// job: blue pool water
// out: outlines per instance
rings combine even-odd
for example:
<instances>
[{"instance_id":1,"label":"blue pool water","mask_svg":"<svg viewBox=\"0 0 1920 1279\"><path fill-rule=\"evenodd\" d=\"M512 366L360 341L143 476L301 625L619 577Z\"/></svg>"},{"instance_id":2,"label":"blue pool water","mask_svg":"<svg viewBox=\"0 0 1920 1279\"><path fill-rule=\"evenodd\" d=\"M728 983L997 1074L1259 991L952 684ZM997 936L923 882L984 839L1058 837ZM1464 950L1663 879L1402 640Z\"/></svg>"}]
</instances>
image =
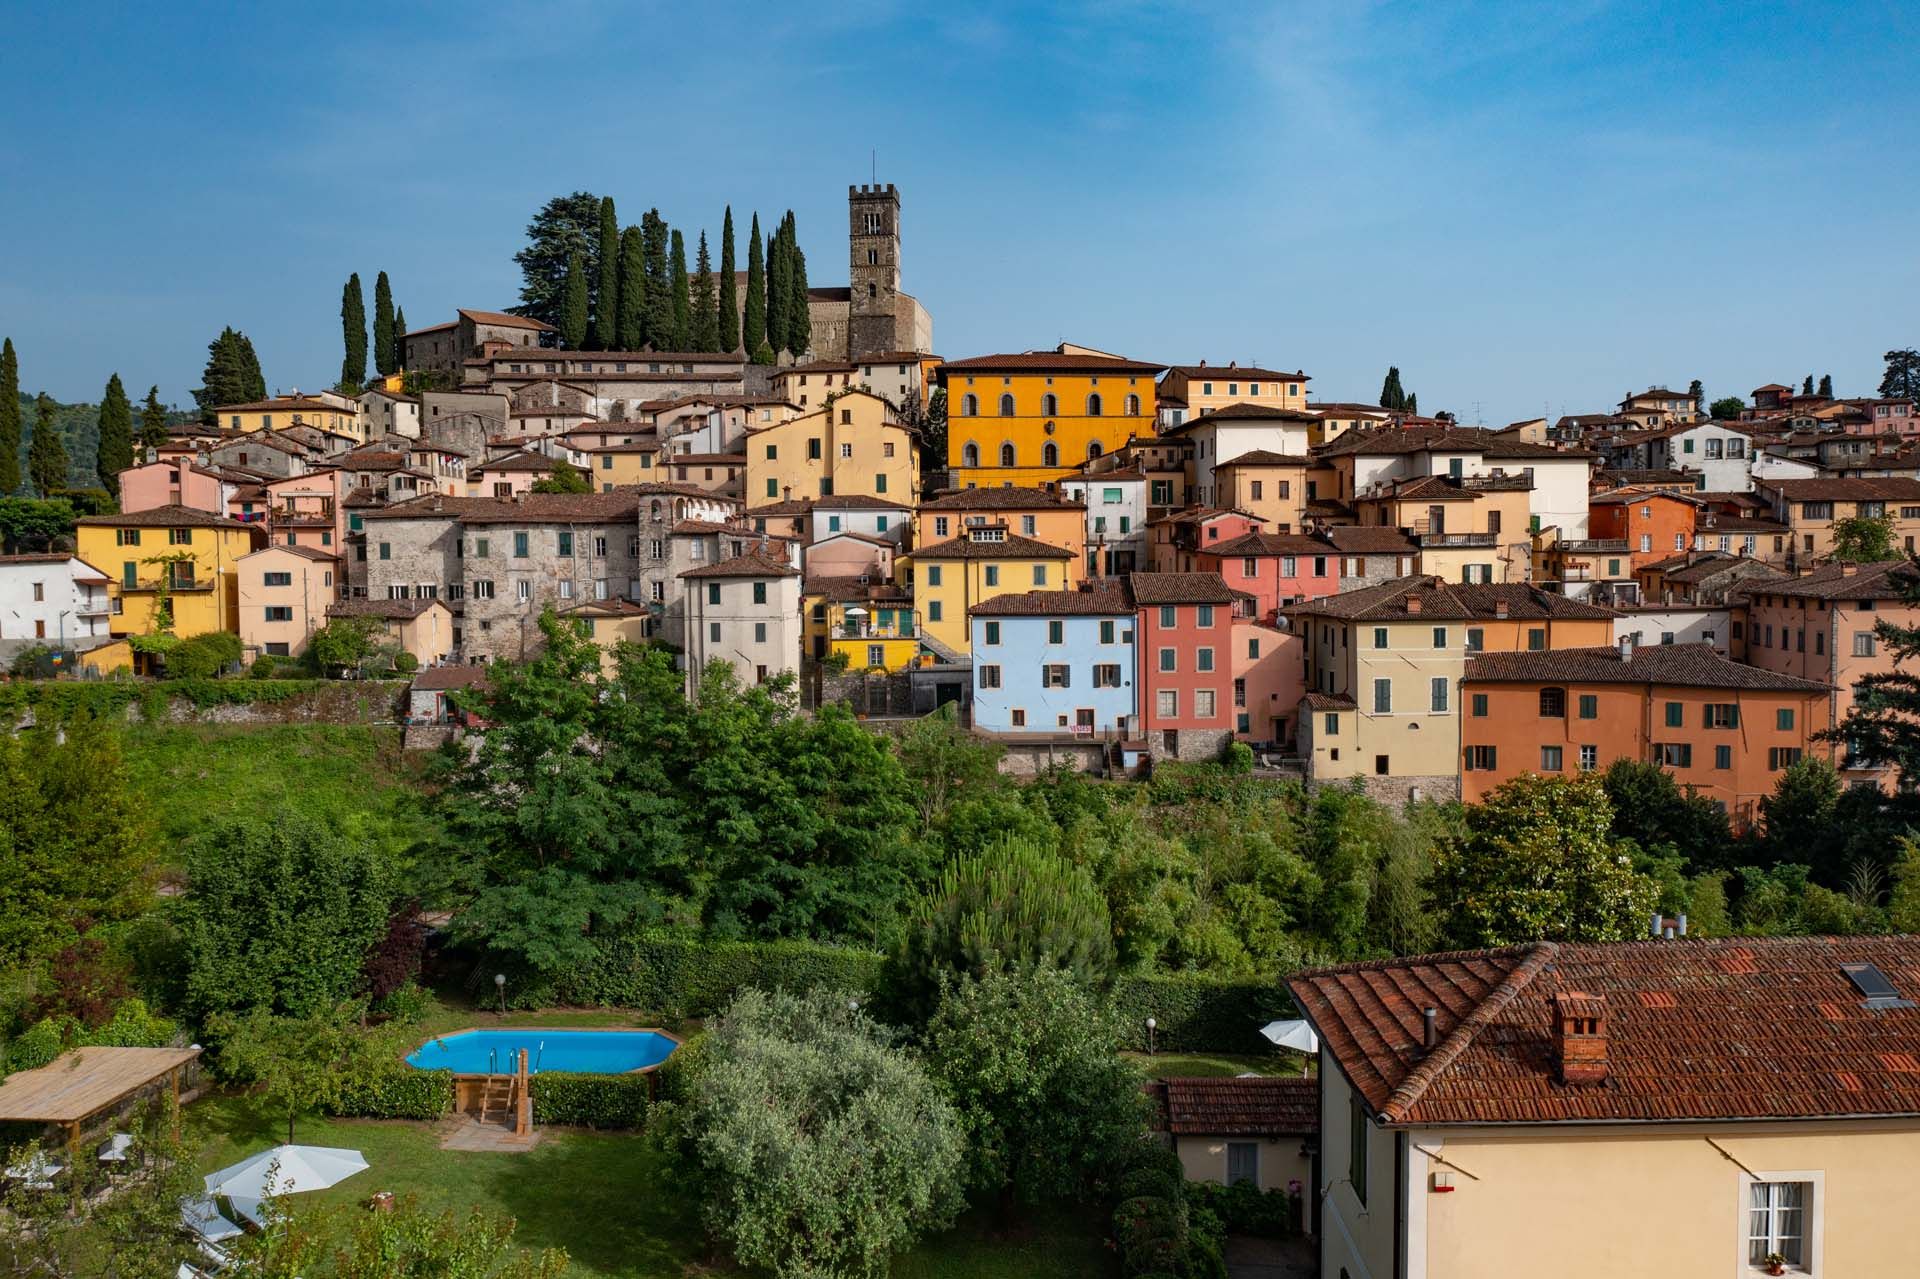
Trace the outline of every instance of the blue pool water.
<instances>
[{"instance_id":1,"label":"blue pool water","mask_svg":"<svg viewBox=\"0 0 1920 1279\"><path fill-rule=\"evenodd\" d=\"M531 1071L558 1071L592 1073L625 1073L660 1064L677 1046L672 1038L652 1031L573 1031L530 1028L526 1029L465 1031L431 1039L406 1057L408 1064L419 1069L448 1069L461 1074L510 1073L518 1051L525 1048Z\"/></svg>"}]
</instances>

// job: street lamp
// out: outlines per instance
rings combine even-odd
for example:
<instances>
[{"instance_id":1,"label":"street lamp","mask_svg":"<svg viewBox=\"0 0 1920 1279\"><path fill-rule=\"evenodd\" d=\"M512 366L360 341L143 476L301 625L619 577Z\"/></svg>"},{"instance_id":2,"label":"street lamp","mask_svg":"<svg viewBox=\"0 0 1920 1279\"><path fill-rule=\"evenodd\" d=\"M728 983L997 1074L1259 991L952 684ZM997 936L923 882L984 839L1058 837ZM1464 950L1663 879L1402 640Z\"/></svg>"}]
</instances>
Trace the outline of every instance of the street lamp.
<instances>
[{"instance_id":1,"label":"street lamp","mask_svg":"<svg viewBox=\"0 0 1920 1279\"><path fill-rule=\"evenodd\" d=\"M854 998L849 998L848 1003L849 1011L857 1014L859 1010L859 1001Z\"/></svg>"},{"instance_id":2,"label":"street lamp","mask_svg":"<svg viewBox=\"0 0 1920 1279\"><path fill-rule=\"evenodd\" d=\"M1149 1016L1145 1023L1149 1038L1149 1055L1153 1054L1155 1050L1154 1042L1157 1025L1157 1020L1153 1017Z\"/></svg>"},{"instance_id":3,"label":"street lamp","mask_svg":"<svg viewBox=\"0 0 1920 1279\"><path fill-rule=\"evenodd\" d=\"M499 1010L503 1017L505 1012L504 999L504 988L507 980L505 974L497 973L494 977L499 1003Z\"/></svg>"}]
</instances>

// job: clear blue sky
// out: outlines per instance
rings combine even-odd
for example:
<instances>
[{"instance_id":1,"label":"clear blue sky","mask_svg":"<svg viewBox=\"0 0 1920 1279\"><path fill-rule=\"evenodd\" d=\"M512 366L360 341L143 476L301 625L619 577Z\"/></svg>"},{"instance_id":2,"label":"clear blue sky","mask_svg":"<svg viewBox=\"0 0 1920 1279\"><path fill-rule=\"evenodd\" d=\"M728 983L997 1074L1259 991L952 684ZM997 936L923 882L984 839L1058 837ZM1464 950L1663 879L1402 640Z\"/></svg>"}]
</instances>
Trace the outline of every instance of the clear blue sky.
<instances>
[{"instance_id":1,"label":"clear blue sky","mask_svg":"<svg viewBox=\"0 0 1920 1279\"><path fill-rule=\"evenodd\" d=\"M868 178L870 149L903 196L905 286L933 311L938 351L952 358L1072 340L1160 361L1249 359L1308 370L1322 399L1373 399L1391 362L1423 405L1489 421L1608 408L1626 390L1701 377L1714 395L1831 371L1842 394L1872 393L1884 349L1920 344L1920 152L1912 145L1920 10L1911 4L1366 5L986 7L847 1L823 16L726 4L637 8L420 6L28 6L6 5L7 72L0 79L0 327L20 348L25 388L95 400L109 372L186 404L210 338L229 322L253 337L272 389L326 385L338 376L340 284L387 269L413 326L517 300L516 251L528 216L547 196L580 188L615 196L625 222L656 205L674 225L717 232L721 209L796 212L814 284L844 282L844 185Z\"/></svg>"}]
</instances>

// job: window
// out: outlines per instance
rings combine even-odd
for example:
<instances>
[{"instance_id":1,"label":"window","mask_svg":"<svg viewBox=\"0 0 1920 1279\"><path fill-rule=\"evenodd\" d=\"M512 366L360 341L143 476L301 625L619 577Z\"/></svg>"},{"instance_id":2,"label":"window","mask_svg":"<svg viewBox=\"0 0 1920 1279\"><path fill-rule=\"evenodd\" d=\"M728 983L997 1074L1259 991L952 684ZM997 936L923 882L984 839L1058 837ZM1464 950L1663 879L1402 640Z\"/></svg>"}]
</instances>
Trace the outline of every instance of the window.
<instances>
[{"instance_id":1,"label":"window","mask_svg":"<svg viewBox=\"0 0 1920 1279\"><path fill-rule=\"evenodd\" d=\"M1469 628L1466 633L1465 651L1469 653L1475 653L1483 651L1484 645L1484 631L1480 628Z\"/></svg>"},{"instance_id":2,"label":"window","mask_svg":"<svg viewBox=\"0 0 1920 1279\"><path fill-rule=\"evenodd\" d=\"M1086 416L1101 416L1103 411L1101 397L1098 393L1088 394L1086 405Z\"/></svg>"},{"instance_id":3,"label":"window","mask_svg":"<svg viewBox=\"0 0 1920 1279\"><path fill-rule=\"evenodd\" d=\"M1241 1184L1258 1186L1259 1146L1257 1142L1229 1142L1227 1148L1227 1182L1229 1186Z\"/></svg>"},{"instance_id":4,"label":"window","mask_svg":"<svg viewBox=\"0 0 1920 1279\"><path fill-rule=\"evenodd\" d=\"M1043 668L1043 688L1065 688L1070 687L1070 667L1065 664L1045 664Z\"/></svg>"},{"instance_id":5,"label":"window","mask_svg":"<svg viewBox=\"0 0 1920 1279\"><path fill-rule=\"evenodd\" d=\"M1037 587L1043 587L1047 585L1048 569L1046 565L1033 565L1032 570L1032 584Z\"/></svg>"},{"instance_id":6,"label":"window","mask_svg":"<svg viewBox=\"0 0 1920 1279\"><path fill-rule=\"evenodd\" d=\"M1334 713L1327 713L1324 717L1324 735L1329 736L1339 735L1340 721L1338 714Z\"/></svg>"},{"instance_id":7,"label":"window","mask_svg":"<svg viewBox=\"0 0 1920 1279\"><path fill-rule=\"evenodd\" d=\"M1543 745L1541 749L1541 763L1540 767L1542 772L1558 772L1563 770L1563 748L1558 745Z\"/></svg>"},{"instance_id":8,"label":"window","mask_svg":"<svg viewBox=\"0 0 1920 1279\"><path fill-rule=\"evenodd\" d=\"M1691 768L1691 743L1667 743L1657 745L1656 750L1659 764L1666 767Z\"/></svg>"},{"instance_id":9,"label":"window","mask_svg":"<svg viewBox=\"0 0 1920 1279\"><path fill-rule=\"evenodd\" d=\"M1765 1266L1771 1256L1777 1255L1796 1268L1805 1267L1812 1260L1808 1248L1808 1217L1813 1197L1813 1183L1805 1181L1753 1181L1748 1185L1747 1240L1747 1259L1750 1266Z\"/></svg>"},{"instance_id":10,"label":"window","mask_svg":"<svg viewBox=\"0 0 1920 1279\"><path fill-rule=\"evenodd\" d=\"M1431 710L1435 713L1446 713L1449 708L1449 699L1450 681L1444 677L1433 677L1430 682L1431 700Z\"/></svg>"},{"instance_id":11,"label":"window","mask_svg":"<svg viewBox=\"0 0 1920 1279\"><path fill-rule=\"evenodd\" d=\"M979 676L978 687L985 689L999 689L1001 685L1001 667L997 665L983 665L978 668Z\"/></svg>"},{"instance_id":12,"label":"window","mask_svg":"<svg viewBox=\"0 0 1920 1279\"><path fill-rule=\"evenodd\" d=\"M1163 672L1177 672L1177 663L1176 650L1172 648L1160 648L1159 653L1159 669Z\"/></svg>"},{"instance_id":13,"label":"window","mask_svg":"<svg viewBox=\"0 0 1920 1279\"><path fill-rule=\"evenodd\" d=\"M1117 664L1098 664L1093 667L1093 687L1098 688L1121 688L1121 667Z\"/></svg>"},{"instance_id":14,"label":"window","mask_svg":"<svg viewBox=\"0 0 1920 1279\"><path fill-rule=\"evenodd\" d=\"M1388 629L1384 627L1378 627L1373 629L1373 647L1377 649L1383 649L1388 647Z\"/></svg>"},{"instance_id":15,"label":"window","mask_svg":"<svg viewBox=\"0 0 1920 1279\"><path fill-rule=\"evenodd\" d=\"M1175 627L1177 623L1177 610L1175 606L1163 605L1159 609L1159 625L1163 628L1170 629Z\"/></svg>"},{"instance_id":16,"label":"window","mask_svg":"<svg viewBox=\"0 0 1920 1279\"><path fill-rule=\"evenodd\" d=\"M1178 716L1178 710L1179 700L1177 691L1171 690L1159 690L1156 694L1156 715L1161 718L1174 718Z\"/></svg>"},{"instance_id":17,"label":"window","mask_svg":"<svg viewBox=\"0 0 1920 1279\"><path fill-rule=\"evenodd\" d=\"M1016 452L1014 446L1011 442L1004 442L1001 446L999 452L999 464L1003 467L1014 467L1016 463Z\"/></svg>"},{"instance_id":18,"label":"window","mask_svg":"<svg viewBox=\"0 0 1920 1279\"><path fill-rule=\"evenodd\" d=\"M1684 722L1684 704L1676 702L1666 702L1664 713L1666 727L1682 727Z\"/></svg>"},{"instance_id":19,"label":"window","mask_svg":"<svg viewBox=\"0 0 1920 1279\"><path fill-rule=\"evenodd\" d=\"M1196 670L1202 672L1211 672L1214 668L1214 650L1209 647L1203 647L1196 650Z\"/></svg>"},{"instance_id":20,"label":"window","mask_svg":"<svg viewBox=\"0 0 1920 1279\"><path fill-rule=\"evenodd\" d=\"M1064 621L1052 618L1048 623L1048 644L1057 645L1064 643Z\"/></svg>"},{"instance_id":21,"label":"window","mask_svg":"<svg viewBox=\"0 0 1920 1279\"><path fill-rule=\"evenodd\" d=\"M1543 651L1546 647L1546 631L1542 628L1529 628L1527 638L1527 646L1529 651Z\"/></svg>"},{"instance_id":22,"label":"window","mask_svg":"<svg viewBox=\"0 0 1920 1279\"><path fill-rule=\"evenodd\" d=\"M531 583L526 580L516 581L516 597L519 602L528 602L531 597Z\"/></svg>"},{"instance_id":23,"label":"window","mask_svg":"<svg viewBox=\"0 0 1920 1279\"><path fill-rule=\"evenodd\" d=\"M293 618L293 609L289 606L268 606L265 611L265 620L269 622L291 622Z\"/></svg>"},{"instance_id":24,"label":"window","mask_svg":"<svg viewBox=\"0 0 1920 1279\"><path fill-rule=\"evenodd\" d=\"M1769 770L1774 771L1783 770L1798 762L1804 753L1800 747L1776 747L1769 749Z\"/></svg>"},{"instance_id":25,"label":"window","mask_svg":"<svg viewBox=\"0 0 1920 1279\"><path fill-rule=\"evenodd\" d=\"M1876 655L1876 635L1871 632L1856 632L1853 637L1853 657L1872 657Z\"/></svg>"},{"instance_id":26,"label":"window","mask_svg":"<svg viewBox=\"0 0 1920 1279\"><path fill-rule=\"evenodd\" d=\"M1204 628L1211 628L1214 623L1214 609L1212 605L1202 604L1197 607L1197 626Z\"/></svg>"},{"instance_id":27,"label":"window","mask_svg":"<svg viewBox=\"0 0 1920 1279\"><path fill-rule=\"evenodd\" d=\"M1714 750L1714 767L1718 770L1730 770L1732 766L1732 747L1728 745L1715 745Z\"/></svg>"},{"instance_id":28,"label":"window","mask_svg":"<svg viewBox=\"0 0 1920 1279\"><path fill-rule=\"evenodd\" d=\"M1578 749L1578 766L1580 771L1585 772L1594 771L1597 767L1597 747L1593 745L1581 745Z\"/></svg>"},{"instance_id":29,"label":"window","mask_svg":"<svg viewBox=\"0 0 1920 1279\"><path fill-rule=\"evenodd\" d=\"M1792 731L1795 726L1795 711L1791 708L1779 708L1776 712L1776 731Z\"/></svg>"},{"instance_id":30,"label":"window","mask_svg":"<svg viewBox=\"0 0 1920 1279\"><path fill-rule=\"evenodd\" d=\"M719 584L710 582L707 586L707 603L710 605L718 605L721 601L721 593Z\"/></svg>"},{"instance_id":31,"label":"window","mask_svg":"<svg viewBox=\"0 0 1920 1279\"><path fill-rule=\"evenodd\" d=\"M1594 719L1598 718L1597 707L1597 695L1583 694L1578 697L1578 714L1580 719Z\"/></svg>"},{"instance_id":32,"label":"window","mask_svg":"<svg viewBox=\"0 0 1920 1279\"><path fill-rule=\"evenodd\" d=\"M1475 717L1485 717L1489 714L1488 703L1488 695L1483 693L1476 693L1471 695L1471 714Z\"/></svg>"},{"instance_id":33,"label":"window","mask_svg":"<svg viewBox=\"0 0 1920 1279\"><path fill-rule=\"evenodd\" d=\"M561 531L557 534L558 540L558 555L565 557L573 555L573 535L571 531Z\"/></svg>"},{"instance_id":34,"label":"window","mask_svg":"<svg viewBox=\"0 0 1920 1279\"><path fill-rule=\"evenodd\" d=\"M1497 765L1497 749L1492 745L1475 745L1467 748L1465 767L1471 771L1493 771Z\"/></svg>"},{"instance_id":35,"label":"window","mask_svg":"<svg viewBox=\"0 0 1920 1279\"><path fill-rule=\"evenodd\" d=\"M987 565L984 569L984 584L989 587L999 586L999 567L995 565Z\"/></svg>"},{"instance_id":36,"label":"window","mask_svg":"<svg viewBox=\"0 0 1920 1279\"><path fill-rule=\"evenodd\" d=\"M190 545L192 541L192 530L187 528L174 528L168 530L168 545Z\"/></svg>"},{"instance_id":37,"label":"window","mask_svg":"<svg viewBox=\"0 0 1920 1279\"><path fill-rule=\"evenodd\" d=\"M1564 718L1566 711L1566 694L1564 689L1557 687L1544 687L1539 692L1538 700L1540 718Z\"/></svg>"},{"instance_id":38,"label":"window","mask_svg":"<svg viewBox=\"0 0 1920 1279\"><path fill-rule=\"evenodd\" d=\"M514 558L528 558L530 553L529 534L525 532L517 532L513 534Z\"/></svg>"},{"instance_id":39,"label":"window","mask_svg":"<svg viewBox=\"0 0 1920 1279\"><path fill-rule=\"evenodd\" d=\"M721 639L721 625L717 622L710 622L708 627L709 637L709 642L714 643L719 643Z\"/></svg>"},{"instance_id":40,"label":"window","mask_svg":"<svg viewBox=\"0 0 1920 1279\"><path fill-rule=\"evenodd\" d=\"M983 623L984 644L995 646L1001 644L1001 623L993 621Z\"/></svg>"},{"instance_id":41,"label":"window","mask_svg":"<svg viewBox=\"0 0 1920 1279\"><path fill-rule=\"evenodd\" d=\"M291 585L292 576L290 572L267 572L264 576L264 585L270 587ZM35 600L43 598L40 584L35 583Z\"/></svg>"},{"instance_id":42,"label":"window","mask_svg":"<svg viewBox=\"0 0 1920 1279\"><path fill-rule=\"evenodd\" d=\"M390 543L382 542L379 545L379 560L386 561L391 559L391 548Z\"/></svg>"},{"instance_id":43,"label":"window","mask_svg":"<svg viewBox=\"0 0 1920 1279\"><path fill-rule=\"evenodd\" d=\"M1195 692L1195 707L1194 711L1196 718L1205 719L1212 719L1216 713L1216 692L1211 689L1202 689Z\"/></svg>"},{"instance_id":44,"label":"window","mask_svg":"<svg viewBox=\"0 0 1920 1279\"><path fill-rule=\"evenodd\" d=\"M1374 679L1373 684L1373 711L1377 714L1392 712L1392 683L1390 679Z\"/></svg>"},{"instance_id":45,"label":"window","mask_svg":"<svg viewBox=\"0 0 1920 1279\"><path fill-rule=\"evenodd\" d=\"M1703 706L1703 724L1708 729L1727 729L1738 728L1738 704L1723 704L1711 703Z\"/></svg>"},{"instance_id":46,"label":"window","mask_svg":"<svg viewBox=\"0 0 1920 1279\"><path fill-rule=\"evenodd\" d=\"M933 622L943 621L943 603L937 599L928 603L928 621Z\"/></svg>"},{"instance_id":47,"label":"window","mask_svg":"<svg viewBox=\"0 0 1920 1279\"><path fill-rule=\"evenodd\" d=\"M1104 645L1115 643L1116 625L1113 620L1102 620L1099 624L1099 642Z\"/></svg>"}]
</instances>

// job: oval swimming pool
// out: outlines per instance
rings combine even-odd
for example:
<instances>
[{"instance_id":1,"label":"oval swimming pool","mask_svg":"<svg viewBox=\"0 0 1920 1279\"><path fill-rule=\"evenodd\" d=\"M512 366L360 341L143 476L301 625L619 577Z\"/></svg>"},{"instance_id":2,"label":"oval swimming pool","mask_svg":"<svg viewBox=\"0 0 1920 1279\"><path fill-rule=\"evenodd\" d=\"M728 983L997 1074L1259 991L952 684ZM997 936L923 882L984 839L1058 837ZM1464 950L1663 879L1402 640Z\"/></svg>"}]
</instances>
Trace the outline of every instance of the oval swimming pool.
<instances>
[{"instance_id":1,"label":"oval swimming pool","mask_svg":"<svg viewBox=\"0 0 1920 1279\"><path fill-rule=\"evenodd\" d=\"M570 1030L518 1028L510 1029L461 1031L430 1039L404 1058L410 1066L422 1069L447 1069L459 1074L512 1073L517 1052L526 1049L530 1072L557 1071L589 1073L626 1073L656 1067L674 1051L679 1042L664 1033L645 1030Z\"/></svg>"}]
</instances>

